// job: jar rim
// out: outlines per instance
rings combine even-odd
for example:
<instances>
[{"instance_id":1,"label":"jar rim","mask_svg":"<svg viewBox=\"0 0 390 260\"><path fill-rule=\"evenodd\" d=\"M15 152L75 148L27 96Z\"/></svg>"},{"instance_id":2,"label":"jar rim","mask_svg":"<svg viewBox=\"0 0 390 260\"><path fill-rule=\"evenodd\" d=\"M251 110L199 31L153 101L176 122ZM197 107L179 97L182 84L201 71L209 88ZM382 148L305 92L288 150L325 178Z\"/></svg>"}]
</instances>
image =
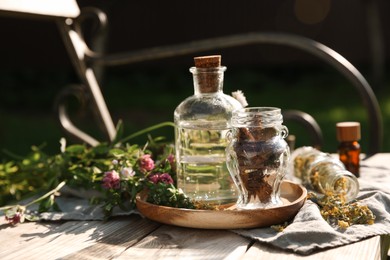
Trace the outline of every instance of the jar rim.
<instances>
[{"instance_id":1,"label":"jar rim","mask_svg":"<svg viewBox=\"0 0 390 260\"><path fill-rule=\"evenodd\" d=\"M244 108L239 108L232 112L235 113L240 113L255 114L260 112L262 113L266 112L275 113L281 113L281 109L277 107L246 107Z\"/></svg>"},{"instance_id":2,"label":"jar rim","mask_svg":"<svg viewBox=\"0 0 390 260\"><path fill-rule=\"evenodd\" d=\"M194 67L190 67L189 71L193 74L204 73L218 73L223 72L227 70L227 67L225 66L214 67L206 68L200 68L193 66Z\"/></svg>"},{"instance_id":3,"label":"jar rim","mask_svg":"<svg viewBox=\"0 0 390 260\"><path fill-rule=\"evenodd\" d=\"M332 180L331 181L331 186L334 187L335 191L337 192L335 188L336 188L336 183L343 178L344 178L344 180L348 182L347 188L348 189L344 190L346 199L348 201L355 199L359 191L360 187L358 180L357 180L355 175L350 172L346 170L337 170Z\"/></svg>"},{"instance_id":4,"label":"jar rim","mask_svg":"<svg viewBox=\"0 0 390 260\"><path fill-rule=\"evenodd\" d=\"M240 125L248 127L270 127L282 124L283 120L283 117L281 113L281 109L276 107L245 107L247 108L242 108L234 110L232 114L232 118L231 119L232 125Z\"/></svg>"}]
</instances>

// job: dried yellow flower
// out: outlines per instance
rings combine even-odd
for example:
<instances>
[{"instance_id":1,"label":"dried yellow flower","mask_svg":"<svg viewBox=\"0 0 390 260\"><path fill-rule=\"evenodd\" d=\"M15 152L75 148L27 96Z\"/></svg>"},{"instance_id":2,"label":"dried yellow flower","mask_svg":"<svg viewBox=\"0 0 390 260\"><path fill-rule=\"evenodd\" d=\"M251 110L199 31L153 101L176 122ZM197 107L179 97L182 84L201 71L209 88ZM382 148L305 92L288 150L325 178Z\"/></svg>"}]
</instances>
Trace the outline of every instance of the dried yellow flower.
<instances>
[{"instance_id":1,"label":"dried yellow flower","mask_svg":"<svg viewBox=\"0 0 390 260\"><path fill-rule=\"evenodd\" d=\"M370 225L375 223L375 216L371 210L369 209L367 205L360 205L357 201L353 202L346 202L345 195L328 192L322 197L320 198L315 194L311 192L308 196L308 198L317 204L320 208L320 212L322 216L328 223L332 224L336 224L339 228L345 229L352 225L357 224L366 224Z\"/></svg>"}]
</instances>

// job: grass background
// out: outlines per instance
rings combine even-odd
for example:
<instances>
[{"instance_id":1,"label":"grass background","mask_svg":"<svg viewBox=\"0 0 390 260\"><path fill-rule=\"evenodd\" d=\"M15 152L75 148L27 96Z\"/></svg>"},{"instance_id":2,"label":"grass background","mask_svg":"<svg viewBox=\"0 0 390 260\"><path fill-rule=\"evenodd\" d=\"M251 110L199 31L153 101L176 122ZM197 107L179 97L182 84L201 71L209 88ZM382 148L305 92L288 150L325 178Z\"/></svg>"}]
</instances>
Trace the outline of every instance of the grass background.
<instances>
[{"instance_id":1,"label":"grass background","mask_svg":"<svg viewBox=\"0 0 390 260\"><path fill-rule=\"evenodd\" d=\"M357 91L343 76L333 69L323 66L297 66L269 67L259 66L248 67L238 66L229 66L225 74L224 92L228 94L238 89L244 92L250 106L275 106L284 109L298 109L309 113L317 120L323 132L324 138L324 152L335 152L337 148L335 125L337 121L359 121L362 125L362 138L361 142L363 153L367 146L368 117ZM24 70L6 69L0 70L0 86L2 86L0 100L0 149L21 155L27 154L30 150L31 145L45 145L45 151L50 154L59 153L59 139L65 135L70 143L77 142L67 136L60 128L54 105L57 94L63 87L79 82L72 69L44 68L29 68ZM160 122L173 120L173 111L180 102L193 93L192 76L186 67L179 66L161 67L140 66L140 67L109 68L105 72L102 82L102 90L114 121L123 120L126 135ZM390 138L385 134L390 125L390 104L389 79L386 77L381 88L374 89L381 107L384 124L384 140L382 152L390 152ZM77 113L77 102L73 102L74 111L73 115L78 126L100 140L106 140L100 128L89 112ZM296 146L311 145L306 131L300 125L288 124L289 132L297 136ZM165 135L168 139L173 139L173 129L169 128L152 133L153 136ZM363 75L370 81L369 70L360 68ZM145 136L132 141L141 144L147 140ZM6 154L1 153L0 158L7 158Z\"/></svg>"}]
</instances>

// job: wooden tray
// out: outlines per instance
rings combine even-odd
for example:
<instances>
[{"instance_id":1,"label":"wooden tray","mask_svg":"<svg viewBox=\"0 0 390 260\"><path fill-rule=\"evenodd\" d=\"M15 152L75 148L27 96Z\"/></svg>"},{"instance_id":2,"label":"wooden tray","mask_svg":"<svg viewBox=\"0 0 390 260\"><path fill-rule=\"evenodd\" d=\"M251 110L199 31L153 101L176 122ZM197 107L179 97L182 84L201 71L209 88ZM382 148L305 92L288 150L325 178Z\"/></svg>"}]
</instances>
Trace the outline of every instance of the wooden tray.
<instances>
[{"instance_id":1,"label":"wooden tray","mask_svg":"<svg viewBox=\"0 0 390 260\"><path fill-rule=\"evenodd\" d=\"M281 185L281 197L283 202L282 206L266 209L258 209L238 210L234 209L218 210L198 210L175 208L157 205L146 202L141 196L137 196L137 207L141 214L150 219L161 223L166 224L184 227L207 229L231 229L248 228L265 227L277 224L281 224L293 218L303 205L306 199L307 193L306 189L300 185L289 181L283 181Z\"/></svg>"}]
</instances>

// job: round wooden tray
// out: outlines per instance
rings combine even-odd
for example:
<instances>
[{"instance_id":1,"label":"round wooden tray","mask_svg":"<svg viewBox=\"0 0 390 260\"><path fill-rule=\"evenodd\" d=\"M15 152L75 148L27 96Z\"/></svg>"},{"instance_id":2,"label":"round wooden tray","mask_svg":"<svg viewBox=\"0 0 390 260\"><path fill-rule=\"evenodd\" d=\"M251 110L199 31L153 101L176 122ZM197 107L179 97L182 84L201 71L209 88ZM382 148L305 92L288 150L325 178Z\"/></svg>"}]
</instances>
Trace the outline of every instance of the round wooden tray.
<instances>
[{"instance_id":1,"label":"round wooden tray","mask_svg":"<svg viewBox=\"0 0 390 260\"><path fill-rule=\"evenodd\" d=\"M147 218L165 224L194 228L207 229L231 229L248 228L265 227L283 223L293 218L303 205L306 199L307 193L306 189L300 185L289 181L283 181L281 185L281 197L284 204L280 206L266 209L258 209L238 210L234 209L218 210L197 210L177 208L156 205L147 202L138 194L136 201L139 212Z\"/></svg>"}]
</instances>

